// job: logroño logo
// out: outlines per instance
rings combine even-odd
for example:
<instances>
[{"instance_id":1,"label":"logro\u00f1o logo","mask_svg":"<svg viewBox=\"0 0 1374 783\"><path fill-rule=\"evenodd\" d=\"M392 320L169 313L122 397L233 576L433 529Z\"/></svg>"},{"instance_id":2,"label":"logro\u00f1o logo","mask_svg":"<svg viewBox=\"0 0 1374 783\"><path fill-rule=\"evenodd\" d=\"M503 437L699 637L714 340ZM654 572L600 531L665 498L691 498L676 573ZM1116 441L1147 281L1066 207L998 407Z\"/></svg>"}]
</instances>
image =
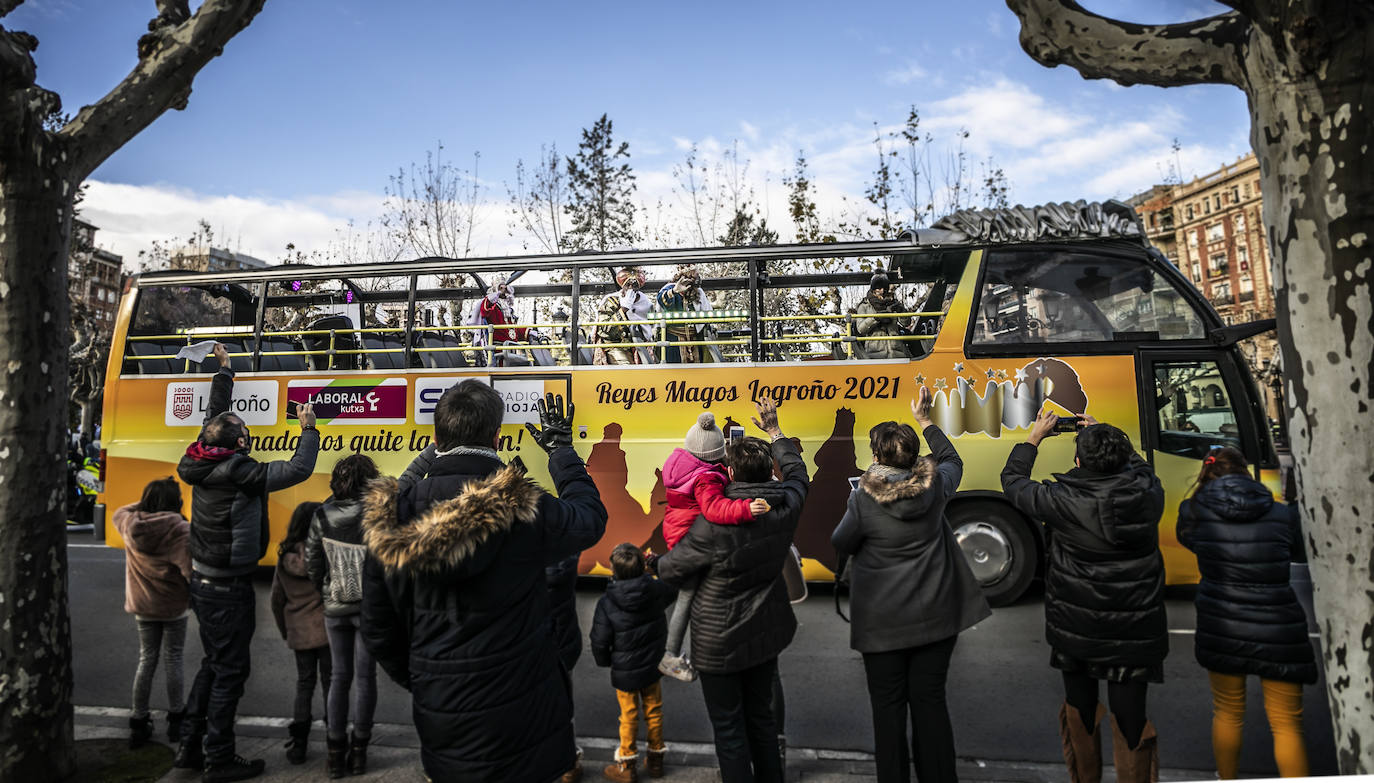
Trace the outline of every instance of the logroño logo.
<instances>
[{"instance_id":1,"label":"logro\u00f1o logo","mask_svg":"<svg viewBox=\"0 0 1374 783\"><path fill-rule=\"evenodd\" d=\"M271 426L278 424L279 392L279 383L273 380L244 380L235 382L229 409L250 426ZM171 427L198 427L202 425L206 417L212 385L211 381L181 382L168 383L165 396L164 425Z\"/></svg>"}]
</instances>

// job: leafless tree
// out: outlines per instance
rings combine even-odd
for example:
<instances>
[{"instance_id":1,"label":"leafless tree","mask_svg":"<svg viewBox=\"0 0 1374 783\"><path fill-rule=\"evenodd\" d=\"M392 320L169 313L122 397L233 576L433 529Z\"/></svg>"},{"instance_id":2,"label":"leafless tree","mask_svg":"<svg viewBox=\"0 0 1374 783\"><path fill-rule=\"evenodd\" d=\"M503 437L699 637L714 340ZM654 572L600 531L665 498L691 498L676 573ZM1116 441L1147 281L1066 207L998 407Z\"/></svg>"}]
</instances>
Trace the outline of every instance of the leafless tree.
<instances>
[{"instance_id":1,"label":"leafless tree","mask_svg":"<svg viewBox=\"0 0 1374 783\"><path fill-rule=\"evenodd\" d=\"M167 110L186 107L194 77L261 9L265 0L204 0L193 16L187 0L156 0L157 15L137 44L138 59L131 72L104 97L85 107L59 129L46 128L43 121L60 109L60 97L36 84L35 36L0 27L0 345L8 370L0 376L0 536L0 596L4 596L5 621L0 630L0 781L44 781L65 778L74 768L71 656L63 502L69 335L67 265L74 195L91 172ZM21 4L23 0L0 0L0 20Z\"/></svg>"},{"instance_id":2,"label":"leafless tree","mask_svg":"<svg viewBox=\"0 0 1374 783\"><path fill-rule=\"evenodd\" d=\"M443 159L444 144L439 143L434 151L427 152L424 165L418 168L413 162L408 169L402 168L393 176L385 190L386 197L380 222L383 229L391 233L403 256L424 257L464 258L470 255L478 218L478 209L483 190L477 175L480 153L473 154L473 167L470 171L457 168Z\"/></svg>"},{"instance_id":3,"label":"leafless tree","mask_svg":"<svg viewBox=\"0 0 1374 783\"><path fill-rule=\"evenodd\" d=\"M1374 773L1374 539L1369 519L1374 513L1374 420L1374 322L1371 318L1371 241L1374 219L1374 87L1368 58L1374 47L1374 5L1362 0L1220 0L1231 11L1194 22L1141 26L1090 13L1072 0L1007 0L1021 22L1020 44L1034 59L1049 67L1067 63L1087 78L1109 78L1123 85L1229 84L1245 91L1251 116L1251 143L1260 163L1264 213L1272 259L1282 360L1288 387L1285 395L1321 636L1339 767L1344 774Z\"/></svg>"},{"instance_id":4,"label":"leafless tree","mask_svg":"<svg viewBox=\"0 0 1374 783\"><path fill-rule=\"evenodd\" d=\"M523 160L517 160L514 187L508 187L511 217L511 236L516 236L517 231L521 232L523 246L528 249L535 245L546 254L556 254L563 250L563 218L568 192L567 174L555 145L541 146L539 158L532 170L526 167Z\"/></svg>"}]
</instances>

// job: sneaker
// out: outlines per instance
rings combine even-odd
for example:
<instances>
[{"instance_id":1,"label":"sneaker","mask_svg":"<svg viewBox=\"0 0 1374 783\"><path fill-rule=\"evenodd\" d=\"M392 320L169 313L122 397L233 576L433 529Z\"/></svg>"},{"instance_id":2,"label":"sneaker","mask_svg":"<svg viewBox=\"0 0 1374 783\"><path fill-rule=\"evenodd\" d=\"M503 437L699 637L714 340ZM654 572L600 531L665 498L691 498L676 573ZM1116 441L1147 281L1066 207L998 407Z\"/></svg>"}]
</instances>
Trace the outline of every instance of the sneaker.
<instances>
[{"instance_id":1,"label":"sneaker","mask_svg":"<svg viewBox=\"0 0 1374 783\"><path fill-rule=\"evenodd\" d=\"M261 775L265 770L265 761L261 759L247 760L235 754L229 761L212 764L207 764L202 776L202 783L229 783L249 779Z\"/></svg>"},{"instance_id":2,"label":"sneaker","mask_svg":"<svg viewBox=\"0 0 1374 783\"><path fill-rule=\"evenodd\" d=\"M659 671L665 675L684 682L691 682L697 679L697 673L686 656L675 656L666 652L658 667Z\"/></svg>"}]
</instances>

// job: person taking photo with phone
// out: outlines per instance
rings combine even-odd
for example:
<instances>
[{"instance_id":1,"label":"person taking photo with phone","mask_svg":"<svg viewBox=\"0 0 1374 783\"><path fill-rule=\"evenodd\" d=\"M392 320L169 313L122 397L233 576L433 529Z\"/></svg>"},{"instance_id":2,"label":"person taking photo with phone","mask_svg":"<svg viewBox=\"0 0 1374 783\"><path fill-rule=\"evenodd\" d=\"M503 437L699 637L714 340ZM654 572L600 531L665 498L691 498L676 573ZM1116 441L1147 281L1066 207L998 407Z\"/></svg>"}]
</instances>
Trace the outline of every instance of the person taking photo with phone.
<instances>
[{"instance_id":1,"label":"person taking photo with phone","mask_svg":"<svg viewBox=\"0 0 1374 783\"><path fill-rule=\"evenodd\" d=\"M1163 600L1164 568L1159 548L1158 525L1164 508L1164 492L1151 467L1136 453L1124 431L1084 415L1076 439L1075 468L1038 483L1030 478L1042 439L1054 434L1060 417L1042 410L1025 442L1013 447L1001 476L1002 490L1018 510L1047 527L1049 549L1045 577L1046 636L1051 648L1051 666L1062 671L1066 696L1058 714L1062 746L1071 781L1098 781L1101 777L1101 739L1096 727L1105 713L1099 702L1099 681L1106 681L1113 733L1113 752L1118 782L1129 783L1158 780L1157 734L1146 713L1147 684L1163 682L1163 662L1168 650L1167 621Z\"/></svg>"}]
</instances>

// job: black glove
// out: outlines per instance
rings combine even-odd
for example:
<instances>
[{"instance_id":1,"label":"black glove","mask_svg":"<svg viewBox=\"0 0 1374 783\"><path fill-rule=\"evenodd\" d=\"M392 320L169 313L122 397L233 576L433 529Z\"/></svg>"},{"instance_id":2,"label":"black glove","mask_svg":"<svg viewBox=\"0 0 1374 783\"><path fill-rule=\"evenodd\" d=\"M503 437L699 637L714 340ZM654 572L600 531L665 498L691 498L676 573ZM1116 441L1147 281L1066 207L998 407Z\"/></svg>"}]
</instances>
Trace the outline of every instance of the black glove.
<instances>
[{"instance_id":1,"label":"black glove","mask_svg":"<svg viewBox=\"0 0 1374 783\"><path fill-rule=\"evenodd\" d=\"M572 445L572 426L574 407L572 403L568 402L566 417L563 412L563 396L548 393L545 400L535 401L541 424L540 429L527 422L526 426L538 445L550 454L558 448Z\"/></svg>"}]
</instances>

